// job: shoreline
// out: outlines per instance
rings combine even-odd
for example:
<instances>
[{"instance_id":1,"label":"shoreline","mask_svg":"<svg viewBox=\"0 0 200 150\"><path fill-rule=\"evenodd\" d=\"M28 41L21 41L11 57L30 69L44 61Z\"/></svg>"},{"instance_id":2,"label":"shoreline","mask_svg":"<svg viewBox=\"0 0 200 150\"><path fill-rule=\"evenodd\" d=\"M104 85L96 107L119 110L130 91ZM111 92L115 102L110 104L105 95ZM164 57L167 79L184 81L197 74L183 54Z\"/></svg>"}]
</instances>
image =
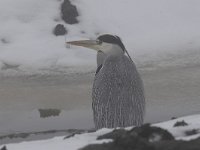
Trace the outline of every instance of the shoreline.
<instances>
[{"instance_id":1,"label":"shoreline","mask_svg":"<svg viewBox=\"0 0 200 150\"><path fill-rule=\"evenodd\" d=\"M33 130L38 131L45 128L49 130L54 129L67 129L74 126L77 128L85 128L93 126L91 104L91 91L94 74L92 73L88 73L84 74L76 74L71 76L63 75L51 75L27 76L1 77L0 92L1 97L0 106L0 124L1 122L0 132L9 133L25 129L29 131ZM173 117L177 117L199 113L199 109L200 105L199 101L200 95L199 91L200 89L200 65L194 65L192 66L185 66L181 67L177 66L154 69L146 69L140 68L138 69L144 82L146 97L146 117L145 122L155 123L161 121L168 120ZM48 108L63 110L63 115L41 119L37 110L40 109L50 109Z\"/></svg>"}]
</instances>

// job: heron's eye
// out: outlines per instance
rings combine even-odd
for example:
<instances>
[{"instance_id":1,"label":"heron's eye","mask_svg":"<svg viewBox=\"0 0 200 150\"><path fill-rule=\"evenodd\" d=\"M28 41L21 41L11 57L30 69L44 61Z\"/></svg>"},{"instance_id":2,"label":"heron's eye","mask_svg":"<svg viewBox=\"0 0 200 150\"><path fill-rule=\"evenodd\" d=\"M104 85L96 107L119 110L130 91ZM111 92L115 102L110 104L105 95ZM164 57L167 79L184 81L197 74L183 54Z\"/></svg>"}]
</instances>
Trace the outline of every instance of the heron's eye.
<instances>
[{"instance_id":1,"label":"heron's eye","mask_svg":"<svg viewBox=\"0 0 200 150\"><path fill-rule=\"evenodd\" d=\"M102 44L102 41L100 40L96 40L96 43L100 45Z\"/></svg>"}]
</instances>

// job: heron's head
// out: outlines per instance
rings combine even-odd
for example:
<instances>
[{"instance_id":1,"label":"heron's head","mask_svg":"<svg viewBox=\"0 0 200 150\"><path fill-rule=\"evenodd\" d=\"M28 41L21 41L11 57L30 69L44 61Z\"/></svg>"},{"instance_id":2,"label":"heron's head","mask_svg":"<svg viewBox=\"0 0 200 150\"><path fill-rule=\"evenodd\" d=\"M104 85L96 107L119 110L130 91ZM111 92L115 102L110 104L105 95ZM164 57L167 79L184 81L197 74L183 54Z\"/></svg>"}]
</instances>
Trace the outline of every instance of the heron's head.
<instances>
[{"instance_id":1,"label":"heron's head","mask_svg":"<svg viewBox=\"0 0 200 150\"><path fill-rule=\"evenodd\" d=\"M102 52L107 55L123 55L125 52L125 47L122 42L120 38L117 36L112 35L108 34L103 34L105 35L101 35L95 40L85 40L75 41L67 42L67 44L73 45L80 46L88 48L95 50L99 52Z\"/></svg>"}]
</instances>

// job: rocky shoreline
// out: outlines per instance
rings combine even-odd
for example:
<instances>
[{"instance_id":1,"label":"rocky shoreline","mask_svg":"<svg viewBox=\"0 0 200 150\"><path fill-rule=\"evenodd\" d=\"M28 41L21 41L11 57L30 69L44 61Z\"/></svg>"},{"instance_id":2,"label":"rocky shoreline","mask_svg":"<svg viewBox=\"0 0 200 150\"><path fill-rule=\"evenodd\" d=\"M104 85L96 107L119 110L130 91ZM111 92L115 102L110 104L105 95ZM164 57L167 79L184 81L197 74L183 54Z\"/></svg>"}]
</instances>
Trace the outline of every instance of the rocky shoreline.
<instances>
[{"instance_id":1,"label":"rocky shoreline","mask_svg":"<svg viewBox=\"0 0 200 150\"><path fill-rule=\"evenodd\" d=\"M0 146L0 150L13 150L25 147L35 147L39 149L47 149L59 148L60 150L64 149L75 150L199 150L200 146L200 115L195 115L191 116L185 117L175 119L168 121L156 124L145 124L139 127L120 128L112 129L89 130L68 130L68 136L59 136L52 139L44 140L31 141L13 144L8 144ZM48 134L51 132L36 132L38 133L23 134L13 135L8 138L16 138L22 135L25 140L31 134ZM44 143L42 147L40 143ZM56 131L50 131L53 132L58 132Z\"/></svg>"},{"instance_id":2,"label":"rocky shoreline","mask_svg":"<svg viewBox=\"0 0 200 150\"><path fill-rule=\"evenodd\" d=\"M152 127L148 124L147 124L140 127L138 127L134 128L129 131L127 131L123 129L118 129L113 131L109 133L98 137L97 139L112 139L113 141L108 143L98 144L93 144L81 149L82 150L128 150L132 149L141 150L189 150L198 150L200 147L200 138L195 139L190 141L176 140L175 139L173 135L166 130L163 129L158 127Z\"/></svg>"}]
</instances>

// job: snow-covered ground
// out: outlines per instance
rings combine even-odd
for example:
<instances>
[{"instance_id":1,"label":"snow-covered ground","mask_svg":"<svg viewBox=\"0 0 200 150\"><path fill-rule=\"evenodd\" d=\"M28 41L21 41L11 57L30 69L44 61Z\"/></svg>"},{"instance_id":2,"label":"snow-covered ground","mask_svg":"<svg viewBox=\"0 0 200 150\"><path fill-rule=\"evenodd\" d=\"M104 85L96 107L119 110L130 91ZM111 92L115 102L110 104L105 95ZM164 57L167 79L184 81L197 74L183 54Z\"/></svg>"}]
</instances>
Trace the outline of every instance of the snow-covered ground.
<instances>
[{"instance_id":1,"label":"snow-covered ground","mask_svg":"<svg viewBox=\"0 0 200 150\"><path fill-rule=\"evenodd\" d=\"M112 131L114 130L112 129L102 129L95 132L79 134L77 134L71 137L67 138L65 138L65 136L56 137L51 139L45 140L34 141L28 142L24 142L12 144L7 144L6 146L8 150L31 150L33 149L42 150L46 149L51 150L59 149L60 150L65 150L66 148L69 150L78 150L78 149L90 144L96 144L112 142L112 139L108 139L98 140L97 139L98 136L103 135ZM200 115L192 115L194 116L189 116L176 119L156 124L152 125L155 126L160 127L167 130L174 136L176 140L186 140L186 141L194 139L200 137ZM180 126L174 127L175 123L177 122L181 122L184 120L188 125L184 126ZM196 130L196 133L195 133L191 135L187 135L186 132L192 130ZM126 130L130 129L132 128L126 128L128 129ZM0 148L4 146L0 146L0 147Z\"/></svg>"},{"instance_id":2,"label":"snow-covered ground","mask_svg":"<svg viewBox=\"0 0 200 150\"><path fill-rule=\"evenodd\" d=\"M160 127L167 130L178 140L189 140L194 139L198 137L200 137L200 115L198 114L196 115L195 115L183 117L176 119L175 119L168 121L156 124L154 124L155 126ZM186 124L182 126L180 126L174 127L175 123L178 122L182 122L183 120ZM197 132L197 134L186 135L186 131L190 131L192 130L196 130Z\"/></svg>"},{"instance_id":3,"label":"snow-covered ground","mask_svg":"<svg viewBox=\"0 0 200 150\"><path fill-rule=\"evenodd\" d=\"M50 71L57 68L63 68L66 70L73 68L72 70L80 70L80 68L94 68L95 64L95 53L89 50L78 48L74 48L70 49L66 48L64 36L55 37L52 32L57 23L61 23L65 25L68 31L65 39L68 40L83 38L96 38L97 34L108 33L118 34L123 40L127 48L137 64L151 63L158 64L157 60L161 60L160 65L175 64L184 65L189 61L193 63L199 62L200 32L198 29L200 25L199 16L200 18L200 11L199 7L200 3L198 0L161 0L139 0L141 1L133 0L90 0L84 1L72 0L72 3L76 5L80 15L78 18L80 24L71 25L65 24L60 17L60 6L62 1L58 0L0 0L0 64L1 72L7 72L12 75L17 72L28 73L37 73L45 72L45 68ZM5 69L5 64L16 66L14 69ZM187 60L180 59L176 60L176 57L187 57ZM192 55L192 58L188 57Z\"/></svg>"}]
</instances>

